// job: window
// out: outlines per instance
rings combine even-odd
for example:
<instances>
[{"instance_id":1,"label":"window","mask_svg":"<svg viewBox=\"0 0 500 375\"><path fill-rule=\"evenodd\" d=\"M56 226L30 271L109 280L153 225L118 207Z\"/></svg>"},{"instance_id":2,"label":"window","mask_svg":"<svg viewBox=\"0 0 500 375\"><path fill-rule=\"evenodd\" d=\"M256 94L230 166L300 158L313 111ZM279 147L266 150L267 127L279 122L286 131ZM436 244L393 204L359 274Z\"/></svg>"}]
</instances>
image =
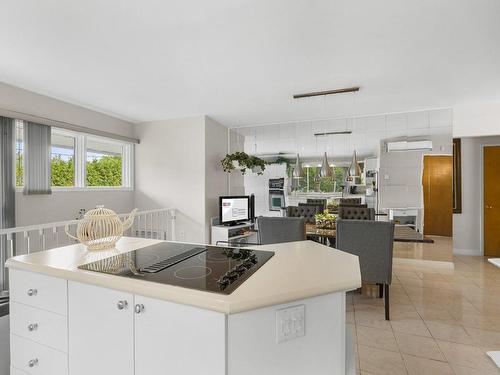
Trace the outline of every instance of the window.
<instances>
[{"instance_id":1,"label":"window","mask_svg":"<svg viewBox=\"0 0 500 375\"><path fill-rule=\"evenodd\" d=\"M119 188L131 188L133 145L129 143L102 137L99 137L52 127L51 133L51 176L52 186L56 188L71 188L80 189L84 188L95 189L104 188L108 189ZM16 119L16 186L22 187L24 179L23 157L24 153L23 130L23 121Z\"/></svg>"},{"instance_id":2,"label":"window","mask_svg":"<svg viewBox=\"0 0 500 375\"><path fill-rule=\"evenodd\" d=\"M64 133L59 130L60 129L52 129L51 140L52 144L51 149L51 176L52 186L57 187L68 187L75 186L75 148L76 142L75 137Z\"/></svg>"},{"instance_id":3,"label":"window","mask_svg":"<svg viewBox=\"0 0 500 375\"><path fill-rule=\"evenodd\" d=\"M333 178L323 177L318 179L316 178L319 167L303 167L306 174L306 177L299 180L297 185L294 190L302 192L342 192L342 186L345 186L345 181L347 168L343 167L331 167L334 174Z\"/></svg>"},{"instance_id":4,"label":"window","mask_svg":"<svg viewBox=\"0 0 500 375\"><path fill-rule=\"evenodd\" d=\"M86 157L86 185L93 187L97 186L104 187L122 186L123 152L123 145L120 143L105 141L98 139L89 138L87 138Z\"/></svg>"}]
</instances>

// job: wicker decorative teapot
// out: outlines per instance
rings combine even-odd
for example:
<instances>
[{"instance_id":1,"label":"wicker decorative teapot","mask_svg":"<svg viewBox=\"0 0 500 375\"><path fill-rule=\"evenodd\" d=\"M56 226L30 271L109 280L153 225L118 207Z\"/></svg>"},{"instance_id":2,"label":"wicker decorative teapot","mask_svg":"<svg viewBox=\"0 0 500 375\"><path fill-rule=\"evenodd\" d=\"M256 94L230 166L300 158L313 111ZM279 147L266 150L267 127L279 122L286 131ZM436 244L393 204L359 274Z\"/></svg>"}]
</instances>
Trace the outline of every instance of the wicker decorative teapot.
<instances>
[{"instance_id":1,"label":"wicker decorative teapot","mask_svg":"<svg viewBox=\"0 0 500 375\"><path fill-rule=\"evenodd\" d=\"M88 211L78 225L75 238L69 231L69 225L66 225L65 230L67 235L87 246L88 250L101 250L113 248L118 240L122 237L124 232L132 226L137 209L134 209L130 214L127 219L122 222L114 211L104 208L104 206L97 206L96 209Z\"/></svg>"}]
</instances>

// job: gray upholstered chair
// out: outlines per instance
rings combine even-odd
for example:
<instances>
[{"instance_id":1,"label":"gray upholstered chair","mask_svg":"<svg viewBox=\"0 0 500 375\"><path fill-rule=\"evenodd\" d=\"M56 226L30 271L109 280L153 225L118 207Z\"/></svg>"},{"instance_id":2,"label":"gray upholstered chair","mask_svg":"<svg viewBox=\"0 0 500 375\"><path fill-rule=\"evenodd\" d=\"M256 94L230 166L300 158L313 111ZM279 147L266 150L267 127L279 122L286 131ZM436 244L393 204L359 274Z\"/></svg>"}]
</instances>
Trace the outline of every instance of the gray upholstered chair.
<instances>
[{"instance_id":1,"label":"gray upholstered chair","mask_svg":"<svg viewBox=\"0 0 500 375\"><path fill-rule=\"evenodd\" d=\"M307 199L307 203L305 204L312 205L319 205L321 208L322 213L327 207L327 200L325 199Z\"/></svg>"},{"instance_id":2,"label":"gray upholstered chair","mask_svg":"<svg viewBox=\"0 0 500 375\"><path fill-rule=\"evenodd\" d=\"M306 240L305 222L305 218L295 217L261 217L263 216L257 218L259 241L260 244L269 244L287 242Z\"/></svg>"},{"instance_id":3,"label":"gray upholstered chair","mask_svg":"<svg viewBox=\"0 0 500 375\"><path fill-rule=\"evenodd\" d=\"M361 207L355 206L340 206L338 210L338 215L340 219L349 220L375 220L375 210L372 208Z\"/></svg>"},{"instance_id":4,"label":"gray upholstered chair","mask_svg":"<svg viewBox=\"0 0 500 375\"><path fill-rule=\"evenodd\" d=\"M359 205L362 203L362 199L360 198L340 198L339 203L339 205L343 205L350 206Z\"/></svg>"},{"instance_id":5,"label":"gray upholstered chair","mask_svg":"<svg viewBox=\"0 0 500 375\"><path fill-rule=\"evenodd\" d=\"M312 206L306 205L303 205L299 206L288 206L287 209L287 217L300 217L305 218L306 223L315 223L315 216L316 214L321 212L320 207L318 206L310 205Z\"/></svg>"},{"instance_id":6,"label":"gray upholstered chair","mask_svg":"<svg viewBox=\"0 0 500 375\"><path fill-rule=\"evenodd\" d=\"M382 291L383 284L383 295L385 298L385 317L388 321L390 317L389 310L389 289L392 279L393 246L394 234L394 222L371 221L361 220L337 220L336 247L338 249L350 253L359 257L362 281L367 283L378 284Z\"/></svg>"}]
</instances>

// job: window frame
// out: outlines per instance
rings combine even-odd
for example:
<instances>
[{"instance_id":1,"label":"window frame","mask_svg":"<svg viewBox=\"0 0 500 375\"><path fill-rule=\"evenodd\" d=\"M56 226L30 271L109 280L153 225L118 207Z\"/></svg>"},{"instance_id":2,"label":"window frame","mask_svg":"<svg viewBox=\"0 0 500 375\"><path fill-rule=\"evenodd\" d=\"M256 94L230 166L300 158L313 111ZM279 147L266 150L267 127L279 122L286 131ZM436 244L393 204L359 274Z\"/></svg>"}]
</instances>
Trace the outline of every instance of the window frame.
<instances>
[{"instance_id":1,"label":"window frame","mask_svg":"<svg viewBox=\"0 0 500 375\"><path fill-rule=\"evenodd\" d=\"M74 156L74 168L75 172L74 181L74 186L52 186L52 191L58 192L83 191L134 191L134 156L135 148L133 143L95 135L86 133L73 131L56 127L52 127L52 131L60 135L74 137L75 141ZM98 141L119 145L122 147L122 186L86 186L86 172L87 138ZM16 186L16 191L22 192L24 187L22 186Z\"/></svg>"}]
</instances>

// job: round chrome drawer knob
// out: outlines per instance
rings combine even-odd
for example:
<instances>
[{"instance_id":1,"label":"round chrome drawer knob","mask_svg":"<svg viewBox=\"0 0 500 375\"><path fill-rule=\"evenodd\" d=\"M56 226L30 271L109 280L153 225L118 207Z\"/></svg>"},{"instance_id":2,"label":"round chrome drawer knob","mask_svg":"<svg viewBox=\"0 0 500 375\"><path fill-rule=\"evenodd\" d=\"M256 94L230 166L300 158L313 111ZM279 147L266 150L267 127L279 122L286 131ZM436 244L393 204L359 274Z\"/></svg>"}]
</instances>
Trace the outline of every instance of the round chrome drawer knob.
<instances>
[{"instance_id":1,"label":"round chrome drawer knob","mask_svg":"<svg viewBox=\"0 0 500 375\"><path fill-rule=\"evenodd\" d=\"M37 365L38 365L38 359L36 358L34 359L33 359L28 362L28 366L31 368Z\"/></svg>"},{"instance_id":2,"label":"round chrome drawer knob","mask_svg":"<svg viewBox=\"0 0 500 375\"><path fill-rule=\"evenodd\" d=\"M138 314L142 313L144 310L144 305L142 304L136 304L134 310L135 308L135 313Z\"/></svg>"},{"instance_id":3,"label":"round chrome drawer knob","mask_svg":"<svg viewBox=\"0 0 500 375\"><path fill-rule=\"evenodd\" d=\"M32 332L33 331L37 330L38 328L38 324L36 323L32 323L34 324L29 324L28 327L28 331Z\"/></svg>"},{"instance_id":4,"label":"round chrome drawer knob","mask_svg":"<svg viewBox=\"0 0 500 375\"><path fill-rule=\"evenodd\" d=\"M31 297L32 296L36 296L37 294L37 289L30 289L27 291L27 295Z\"/></svg>"},{"instance_id":5,"label":"round chrome drawer knob","mask_svg":"<svg viewBox=\"0 0 500 375\"><path fill-rule=\"evenodd\" d=\"M118 301L117 306L118 309L121 310L125 309L128 305L128 302L125 300L120 300L122 301Z\"/></svg>"}]
</instances>

